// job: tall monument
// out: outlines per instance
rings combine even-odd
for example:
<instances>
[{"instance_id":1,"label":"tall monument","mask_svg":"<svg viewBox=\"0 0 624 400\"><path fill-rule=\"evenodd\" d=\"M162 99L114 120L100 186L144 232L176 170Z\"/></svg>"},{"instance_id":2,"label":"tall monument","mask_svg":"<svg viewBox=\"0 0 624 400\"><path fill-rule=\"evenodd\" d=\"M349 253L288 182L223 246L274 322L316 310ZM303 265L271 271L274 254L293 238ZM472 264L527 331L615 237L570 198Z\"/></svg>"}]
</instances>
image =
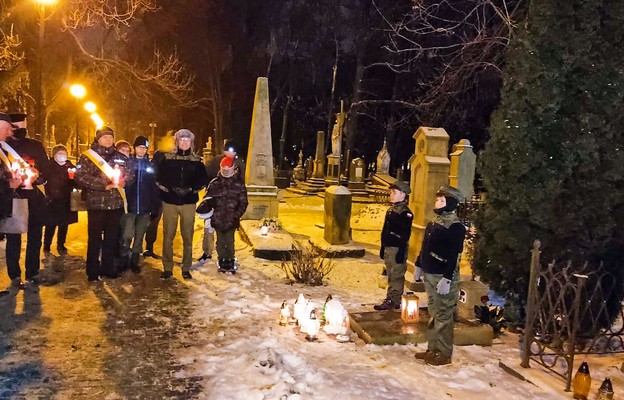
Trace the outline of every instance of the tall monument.
<instances>
[{"instance_id":1,"label":"tall monument","mask_svg":"<svg viewBox=\"0 0 624 400\"><path fill-rule=\"evenodd\" d=\"M249 203L247 210L242 219L261 219L265 217L277 217L279 204L277 196L277 187L274 182L272 145L270 119L270 113L268 79L260 76L257 81L248 150L245 177Z\"/></svg>"}]
</instances>

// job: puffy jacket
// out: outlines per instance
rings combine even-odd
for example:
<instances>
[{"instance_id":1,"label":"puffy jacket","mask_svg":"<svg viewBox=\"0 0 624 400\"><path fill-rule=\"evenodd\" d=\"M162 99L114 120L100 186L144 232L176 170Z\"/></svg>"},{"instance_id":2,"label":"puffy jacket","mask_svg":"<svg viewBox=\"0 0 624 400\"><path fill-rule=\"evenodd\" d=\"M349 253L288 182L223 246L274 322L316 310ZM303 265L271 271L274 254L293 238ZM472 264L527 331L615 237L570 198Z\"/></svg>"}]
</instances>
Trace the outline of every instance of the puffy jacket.
<instances>
[{"instance_id":1,"label":"puffy jacket","mask_svg":"<svg viewBox=\"0 0 624 400\"><path fill-rule=\"evenodd\" d=\"M442 215L438 216L426 226L420 254L417 259L416 265L422 268L425 273L434 274L441 274L448 279L452 279L454 272L457 267L458 257L462 252L466 229L455 213L446 212Z\"/></svg>"},{"instance_id":2,"label":"puffy jacket","mask_svg":"<svg viewBox=\"0 0 624 400\"><path fill-rule=\"evenodd\" d=\"M240 219L246 210L248 203L247 193L245 185L236 175L241 171L229 178L225 178L219 173L217 177L211 181L206 191L206 196L212 196L215 203L214 212L211 219L211 224L215 229L226 230L239 227Z\"/></svg>"},{"instance_id":3,"label":"puffy jacket","mask_svg":"<svg viewBox=\"0 0 624 400\"><path fill-rule=\"evenodd\" d=\"M126 192L128 203L128 213L141 214L156 212L160 202L158 189L156 183L156 172L154 166L147 157L141 158L131 157L130 164L135 176L134 182L126 186Z\"/></svg>"},{"instance_id":4,"label":"puffy jacket","mask_svg":"<svg viewBox=\"0 0 624 400\"><path fill-rule=\"evenodd\" d=\"M70 210L70 194L74 186L74 181L70 179L67 170L75 166L70 161L66 161L64 165L59 165L55 160L50 160L47 175L47 183L45 187L47 198L47 214L46 223L53 225L69 224L77 222L77 213Z\"/></svg>"},{"instance_id":5,"label":"puffy jacket","mask_svg":"<svg viewBox=\"0 0 624 400\"><path fill-rule=\"evenodd\" d=\"M199 200L198 191L202 189L206 185L207 181L206 169L199 156L193 154L190 150L184 151L179 150L165 154L163 159L158 162L157 171L157 180L160 190L160 196L163 201L169 204L177 205L194 204Z\"/></svg>"},{"instance_id":6,"label":"puffy jacket","mask_svg":"<svg viewBox=\"0 0 624 400\"><path fill-rule=\"evenodd\" d=\"M405 201L395 203L387 210L381 235L381 245L384 247L401 247L406 248L411 234L411 226L413 219L413 215L407 206Z\"/></svg>"},{"instance_id":7,"label":"puffy jacket","mask_svg":"<svg viewBox=\"0 0 624 400\"><path fill-rule=\"evenodd\" d=\"M111 210L123 208L124 204L118 189L114 188L106 190L106 186L111 183L110 179L84 154L80 156L75 175L75 182L78 187L83 189L83 196L88 210ZM134 175L132 169L128 168L129 160L125 155L115 150L115 147L104 147L94 142L90 148L97 153L112 167L118 165L122 171L121 175L125 182L126 186L133 183Z\"/></svg>"}]
</instances>

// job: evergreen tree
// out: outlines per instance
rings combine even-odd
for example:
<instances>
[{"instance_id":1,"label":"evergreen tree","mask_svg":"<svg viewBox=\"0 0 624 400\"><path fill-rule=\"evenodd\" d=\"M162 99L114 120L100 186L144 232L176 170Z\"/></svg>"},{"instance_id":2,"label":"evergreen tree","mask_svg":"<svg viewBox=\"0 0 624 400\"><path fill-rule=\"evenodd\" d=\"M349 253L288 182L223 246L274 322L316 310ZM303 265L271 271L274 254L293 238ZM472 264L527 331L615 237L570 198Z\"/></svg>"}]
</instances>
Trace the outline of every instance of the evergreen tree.
<instances>
[{"instance_id":1,"label":"evergreen tree","mask_svg":"<svg viewBox=\"0 0 624 400\"><path fill-rule=\"evenodd\" d=\"M491 131L492 136L480 158L480 169L487 192L487 203L477 222L478 236L476 247L475 270L495 290L526 299L532 242L535 238L542 241L542 262L569 260L588 261L594 266L602 262L611 270L621 274L623 263L622 224L617 215L624 201L624 114L622 109L624 94L624 2L617 0L531 0L525 23L513 39L508 50L500 107L493 116Z\"/></svg>"}]
</instances>

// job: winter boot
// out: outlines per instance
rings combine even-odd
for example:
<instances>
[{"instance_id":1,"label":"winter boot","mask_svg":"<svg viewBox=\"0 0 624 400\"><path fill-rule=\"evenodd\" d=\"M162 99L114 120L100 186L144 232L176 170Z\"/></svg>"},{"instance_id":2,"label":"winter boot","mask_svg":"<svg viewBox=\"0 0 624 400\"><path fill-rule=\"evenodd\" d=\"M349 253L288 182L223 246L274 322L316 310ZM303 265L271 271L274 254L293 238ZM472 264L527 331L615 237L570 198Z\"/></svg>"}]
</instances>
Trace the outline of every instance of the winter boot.
<instances>
[{"instance_id":1,"label":"winter boot","mask_svg":"<svg viewBox=\"0 0 624 400\"><path fill-rule=\"evenodd\" d=\"M132 253L130 260L130 268L132 272L137 273L137 274L141 272L141 268L139 264L139 253Z\"/></svg>"},{"instance_id":2,"label":"winter boot","mask_svg":"<svg viewBox=\"0 0 624 400\"><path fill-rule=\"evenodd\" d=\"M172 271L163 271L161 274L160 278L163 280L167 280L171 278L173 275Z\"/></svg>"},{"instance_id":3,"label":"winter boot","mask_svg":"<svg viewBox=\"0 0 624 400\"><path fill-rule=\"evenodd\" d=\"M129 268L130 264L130 256L128 255L124 255L119 258L119 264L117 270L119 274L123 273Z\"/></svg>"},{"instance_id":4,"label":"winter boot","mask_svg":"<svg viewBox=\"0 0 624 400\"><path fill-rule=\"evenodd\" d=\"M68 252L66 247L63 245L57 245L57 250L59 254L59 255L64 256L62 255L67 255Z\"/></svg>"},{"instance_id":5,"label":"winter boot","mask_svg":"<svg viewBox=\"0 0 624 400\"><path fill-rule=\"evenodd\" d=\"M381 304L377 305L374 306L374 309L378 311L395 310L399 310L400 308L400 304L396 303L396 304L390 300L389 299L385 299Z\"/></svg>"},{"instance_id":6,"label":"winter boot","mask_svg":"<svg viewBox=\"0 0 624 400\"><path fill-rule=\"evenodd\" d=\"M183 271L182 274L183 279L187 280L191 280L192 279L192 275L191 275L190 271Z\"/></svg>"}]
</instances>

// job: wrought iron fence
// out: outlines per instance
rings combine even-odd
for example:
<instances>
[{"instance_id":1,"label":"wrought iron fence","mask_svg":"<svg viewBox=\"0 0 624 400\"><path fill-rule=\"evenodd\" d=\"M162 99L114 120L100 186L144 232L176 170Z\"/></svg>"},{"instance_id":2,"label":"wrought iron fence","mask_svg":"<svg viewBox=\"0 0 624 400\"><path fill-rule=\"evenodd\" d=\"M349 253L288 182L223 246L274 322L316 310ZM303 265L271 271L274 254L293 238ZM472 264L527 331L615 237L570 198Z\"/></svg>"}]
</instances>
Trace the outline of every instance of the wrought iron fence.
<instances>
[{"instance_id":1,"label":"wrought iron fence","mask_svg":"<svg viewBox=\"0 0 624 400\"><path fill-rule=\"evenodd\" d=\"M622 308L620 302L623 283L601 265L591 266L586 263L579 266L571 263L557 264L553 262L544 267L540 264L540 242L535 240L532 255L525 328L522 345L522 367L529 367L529 362L534 361L566 380L566 391L570 390L575 354L598 354L624 352L624 332Z\"/></svg>"}]
</instances>

